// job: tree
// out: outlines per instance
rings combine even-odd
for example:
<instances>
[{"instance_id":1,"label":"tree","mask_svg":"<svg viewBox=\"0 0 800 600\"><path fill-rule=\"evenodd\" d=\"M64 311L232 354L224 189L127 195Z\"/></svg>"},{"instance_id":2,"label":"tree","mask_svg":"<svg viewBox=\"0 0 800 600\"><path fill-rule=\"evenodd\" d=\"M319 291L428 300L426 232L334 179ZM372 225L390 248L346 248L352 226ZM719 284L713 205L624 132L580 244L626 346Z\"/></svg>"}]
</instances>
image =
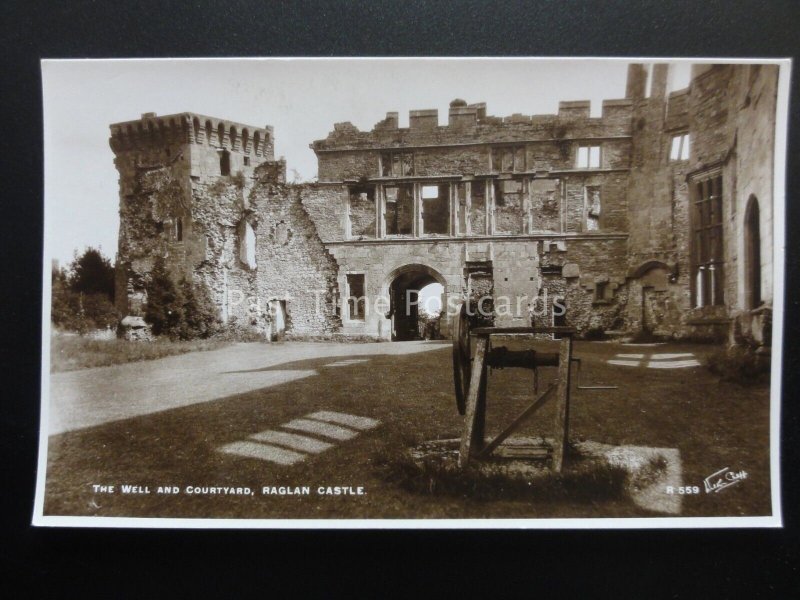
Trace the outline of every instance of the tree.
<instances>
[{"instance_id":1,"label":"tree","mask_svg":"<svg viewBox=\"0 0 800 600\"><path fill-rule=\"evenodd\" d=\"M182 296L182 320L179 333L181 339L207 338L217 332L220 326L220 321L217 308L210 295L206 286L202 284L196 284L184 278L180 286L180 292Z\"/></svg>"},{"instance_id":2,"label":"tree","mask_svg":"<svg viewBox=\"0 0 800 600\"><path fill-rule=\"evenodd\" d=\"M105 294L112 303L114 299L114 283L115 277L114 268L110 260L102 255L101 250L90 247L80 256L76 256L70 266L70 272L69 279L70 287L73 291L86 294Z\"/></svg>"},{"instance_id":3,"label":"tree","mask_svg":"<svg viewBox=\"0 0 800 600\"><path fill-rule=\"evenodd\" d=\"M145 320L152 325L152 330L155 335L167 335L173 338L180 336L180 329L183 318L183 296L175 285L167 272L163 258L157 257L150 275L150 281L146 284L147 300L145 315Z\"/></svg>"},{"instance_id":4,"label":"tree","mask_svg":"<svg viewBox=\"0 0 800 600\"><path fill-rule=\"evenodd\" d=\"M67 269L54 269L52 274L51 319L56 326L66 329L84 333L92 329L116 326L119 317L116 312L113 302L114 292L114 269L109 259L103 256L99 249L89 247L79 257L77 253Z\"/></svg>"},{"instance_id":5,"label":"tree","mask_svg":"<svg viewBox=\"0 0 800 600\"><path fill-rule=\"evenodd\" d=\"M51 286L51 320L57 326L69 330L81 330L83 326L78 301L78 296L72 292L69 286L68 279L68 273L63 269L54 269L52 273Z\"/></svg>"},{"instance_id":6,"label":"tree","mask_svg":"<svg viewBox=\"0 0 800 600\"><path fill-rule=\"evenodd\" d=\"M155 263L146 288L148 298L145 313L145 320L152 325L152 330L155 335L165 335L173 339L187 340L201 338L207 338L219 331L220 321L217 308L205 285L195 283L184 278L177 286L168 273L163 259L159 257Z\"/></svg>"}]
</instances>

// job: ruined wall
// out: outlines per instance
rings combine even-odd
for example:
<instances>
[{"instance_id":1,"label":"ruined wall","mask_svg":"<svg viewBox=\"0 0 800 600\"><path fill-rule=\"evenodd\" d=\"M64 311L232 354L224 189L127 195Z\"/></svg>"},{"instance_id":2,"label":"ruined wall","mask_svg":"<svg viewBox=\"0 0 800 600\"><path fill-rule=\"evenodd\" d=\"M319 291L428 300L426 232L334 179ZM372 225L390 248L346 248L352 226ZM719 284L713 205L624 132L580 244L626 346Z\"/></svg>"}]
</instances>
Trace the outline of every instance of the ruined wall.
<instances>
[{"instance_id":1,"label":"ruined wall","mask_svg":"<svg viewBox=\"0 0 800 600\"><path fill-rule=\"evenodd\" d=\"M771 216L775 105L777 85L777 67L738 65L696 65L690 87L667 94L667 65L657 65L653 75L653 86L649 99L641 96L634 100L632 165L628 191L630 230L628 258L631 274L627 322L630 329L640 328L650 315L658 332L678 337L725 338L732 324L731 319L744 310L744 213L750 195L762 194L766 198L767 210ZM716 173L721 177L723 256L724 262L717 271L724 269L723 304L698 307L692 300L693 278L692 268L693 186ZM677 160L670 156L672 137L687 133L691 141L690 157ZM771 259L768 268L762 270L762 286L771 286ZM762 235L772 236L770 215L770 224L762 228ZM752 98L764 99L755 107ZM742 187L743 177L748 182L746 191ZM647 265L655 272L648 274Z\"/></svg>"},{"instance_id":2,"label":"ruined wall","mask_svg":"<svg viewBox=\"0 0 800 600\"><path fill-rule=\"evenodd\" d=\"M626 310L626 327L632 331L646 330L658 335L677 337L713 337L718 335L716 322L709 327L700 326L696 329L691 323L702 316L693 309L691 301L691 257L692 237L690 192L686 177L707 161L718 161L722 151L719 128L725 129L725 111L719 103L726 93L718 91L719 83L701 90L695 87L668 93L668 65L653 65L652 84L649 97L644 97L644 89L635 100L633 122L634 132L628 192L630 230L628 259L629 271L628 304ZM684 134L690 135L691 156L687 158L671 156L673 137ZM724 307L706 307L703 312L710 318L719 319Z\"/></svg>"},{"instance_id":3,"label":"ruined wall","mask_svg":"<svg viewBox=\"0 0 800 600\"><path fill-rule=\"evenodd\" d=\"M588 101L561 102L557 115L486 116L486 105L452 101L446 125L439 125L437 110L411 111L408 128L400 128L394 112L368 132L340 122L326 138L311 145L318 157L320 184L286 185L284 161L274 161L272 131L186 113L112 125L111 143L120 177L120 218L118 297L127 313L128 298L140 310L143 287L156 256L164 256L173 275L204 281L212 290L224 315L254 321L253 306L284 299L290 336L325 336L338 332L389 338L392 321L368 302L365 319L349 319L345 298L350 280L370 298L388 297L391 284L401 274L410 281L437 281L445 285L445 300L464 294L464 270L471 264L491 264L496 295L513 299L560 298L568 306L562 321L581 330L644 330L669 337L717 337L734 325L742 336L764 341L772 297L773 191L771 187L778 67L753 65L705 65L697 67L688 89L669 91L667 65L654 66L650 91L645 90L648 75L641 65L630 65L627 98L604 101L601 118L591 118ZM694 308L692 295L693 197L696 178L721 173L724 255L724 304ZM745 221L748 204L756 198L760 213L760 286L764 306L753 312L746 302ZM498 317L497 325L525 325L529 320L527 299ZM691 153L673 157L673 139L686 134L691 138ZM539 322L552 325L552 314Z\"/></svg>"},{"instance_id":4,"label":"ruined wall","mask_svg":"<svg viewBox=\"0 0 800 600\"><path fill-rule=\"evenodd\" d=\"M552 300L557 297L564 297L568 308L566 322L583 333L592 328L610 329L619 327L625 300L625 264L626 244L624 235L608 236L555 237L525 240L445 240L433 243L421 240L332 243L327 245L339 265L339 287L342 303L347 273L364 274L368 311L364 320L343 322L343 332L355 335L370 335L388 339L391 333L391 321L384 316L388 309L389 288L395 277L409 269L420 269L434 274L434 278L444 285L444 301L459 302L465 292L465 268L470 261L489 262L493 270L496 319L497 326L529 326L532 304L541 312L542 298L548 297L550 305L542 323L552 324ZM376 298L387 299L382 309L374 310ZM599 299L596 290L598 283L607 290ZM443 331L449 334L451 323L443 323Z\"/></svg>"},{"instance_id":5,"label":"ruined wall","mask_svg":"<svg viewBox=\"0 0 800 600\"><path fill-rule=\"evenodd\" d=\"M176 282L184 278L205 283L220 308L220 315L225 321L234 311L229 302L229 290L236 290L246 297L254 291L253 264L247 264L241 245L245 230L242 225L248 214L247 197L256 168L273 159L272 128L262 129L188 113L161 117L148 113L138 120L111 125L110 145L115 154L115 165L119 173L120 197L120 228L117 259L117 308L121 314L142 313L146 300L144 289L157 256L162 257ZM240 316L249 317L248 304L245 300L237 305ZM228 175L223 176L223 152Z\"/></svg>"},{"instance_id":6,"label":"ruined wall","mask_svg":"<svg viewBox=\"0 0 800 600\"><path fill-rule=\"evenodd\" d=\"M743 341L752 345L769 347L771 338L773 294L774 215L774 158L776 107L779 67L775 65L749 65L740 69L735 80L731 101L736 108L735 122L737 128L735 153L736 183L731 219L731 229L736 237L731 242L731 250L738 258L735 269L737 286L732 314L735 320L732 341ZM752 291L747 271L750 269L747 240L747 219L755 206L759 216L759 267L760 306L751 296Z\"/></svg>"},{"instance_id":7,"label":"ruined wall","mask_svg":"<svg viewBox=\"0 0 800 600\"><path fill-rule=\"evenodd\" d=\"M315 226L317 234L323 242L344 240L346 212L348 191L347 186L335 185L318 185L315 189L315 193L306 195L302 199L304 208Z\"/></svg>"},{"instance_id":8,"label":"ruined wall","mask_svg":"<svg viewBox=\"0 0 800 600\"><path fill-rule=\"evenodd\" d=\"M623 328L625 306L627 298L625 278L626 239L624 235L609 235L602 238L584 236L574 239L560 240L556 239L544 240L541 260L543 287L547 292L549 305L557 297L563 298L566 307L565 324L576 328L581 332L592 330L618 330ZM552 318L538 321L542 324L552 325Z\"/></svg>"},{"instance_id":9,"label":"ruined wall","mask_svg":"<svg viewBox=\"0 0 800 600\"><path fill-rule=\"evenodd\" d=\"M274 300L285 301L287 336L326 336L339 331L341 323L337 308L338 292L337 282L338 266L336 261L323 244L312 221L304 207L307 199L309 205L320 205L320 199L329 200L330 189L314 185L291 185L275 183L268 179L256 184L250 196L250 202L257 237L256 256L258 267L256 279L257 296L262 304Z\"/></svg>"},{"instance_id":10,"label":"ruined wall","mask_svg":"<svg viewBox=\"0 0 800 600\"><path fill-rule=\"evenodd\" d=\"M117 158L116 165L121 174L120 225L118 244L117 308L121 314L141 314L146 300L144 289L157 256L164 258L168 271L178 280L192 275L192 267L204 253L204 237L196 231L191 221L191 188L183 174L187 170L181 159L186 155L178 148L172 160L165 157L128 155ZM178 219L182 224L181 241L176 230Z\"/></svg>"},{"instance_id":11,"label":"ruined wall","mask_svg":"<svg viewBox=\"0 0 800 600\"><path fill-rule=\"evenodd\" d=\"M776 109L779 66L774 65L749 65L739 70L730 102L737 108L735 119L736 129L736 146L735 153L736 177L735 200L732 206L732 219L736 236L735 254L743 258L745 254L744 241L744 224L746 210L751 197L758 201L760 218L761 258L761 296L765 304L771 305L773 297L773 282L772 277L773 259L772 252L774 236L774 196L773 183ZM744 285L740 285L736 295L738 309L745 310ZM737 269L737 280L744 282L744 261L740 260Z\"/></svg>"},{"instance_id":12,"label":"ruined wall","mask_svg":"<svg viewBox=\"0 0 800 600\"><path fill-rule=\"evenodd\" d=\"M454 120L459 107L451 107L449 124L439 126L437 111L427 111L424 119L411 115L409 128L399 128L394 112L370 131L362 132L350 123L337 123L326 139L316 141L311 145L318 157L320 182L405 175L397 172L388 175L380 171L381 156L390 151L413 153L414 175L423 177L451 174L478 175L501 171L492 155L505 147L520 152L511 171L573 170L578 146L595 141L603 146L602 169L624 169L628 167L631 100L604 100L602 117L590 119L588 102L562 102L558 115L512 115L504 118L485 115L485 107L468 112Z\"/></svg>"}]
</instances>

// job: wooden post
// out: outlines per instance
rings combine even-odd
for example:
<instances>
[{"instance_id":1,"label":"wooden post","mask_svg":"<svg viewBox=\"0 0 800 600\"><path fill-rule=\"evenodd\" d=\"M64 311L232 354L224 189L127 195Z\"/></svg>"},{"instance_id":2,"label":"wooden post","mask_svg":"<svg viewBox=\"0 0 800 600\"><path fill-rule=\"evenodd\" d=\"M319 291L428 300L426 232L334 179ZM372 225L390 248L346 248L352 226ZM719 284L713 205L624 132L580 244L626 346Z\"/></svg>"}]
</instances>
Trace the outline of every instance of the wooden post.
<instances>
[{"instance_id":1,"label":"wooden post","mask_svg":"<svg viewBox=\"0 0 800 600\"><path fill-rule=\"evenodd\" d=\"M556 473L562 471L564 456L567 448L569 436L568 426L569 420L570 371L571 363L572 336L568 334L561 338L558 372L557 377L558 385L555 424L555 442L553 450L553 469Z\"/></svg>"},{"instance_id":2,"label":"wooden post","mask_svg":"<svg viewBox=\"0 0 800 600\"><path fill-rule=\"evenodd\" d=\"M460 446L459 459L459 466L463 468L467 466L471 457L482 449L485 424L486 372L486 357L489 341L488 336L480 336L477 341L477 347L472 367L471 378L468 390L465 425Z\"/></svg>"}]
</instances>

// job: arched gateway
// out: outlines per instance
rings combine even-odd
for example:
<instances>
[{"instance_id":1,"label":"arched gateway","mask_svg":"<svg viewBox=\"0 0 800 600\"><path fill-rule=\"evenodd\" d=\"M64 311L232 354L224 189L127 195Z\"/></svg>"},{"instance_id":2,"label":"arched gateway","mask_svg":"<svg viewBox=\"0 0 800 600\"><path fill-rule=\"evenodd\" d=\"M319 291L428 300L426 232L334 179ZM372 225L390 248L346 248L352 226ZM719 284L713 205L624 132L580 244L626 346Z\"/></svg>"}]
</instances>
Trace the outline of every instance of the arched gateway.
<instances>
[{"instance_id":1,"label":"arched gateway","mask_svg":"<svg viewBox=\"0 0 800 600\"><path fill-rule=\"evenodd\" d=\"M438 283L447 289L447 283L443 275L431 267L421 264L408 264L393 270L386 278L385 286L390 301L391 339L398 341L412 340L420 338L419 317L419 291L431 283ZM443 308L447 307L443 300Z\"/></svg>"}]
</instances>

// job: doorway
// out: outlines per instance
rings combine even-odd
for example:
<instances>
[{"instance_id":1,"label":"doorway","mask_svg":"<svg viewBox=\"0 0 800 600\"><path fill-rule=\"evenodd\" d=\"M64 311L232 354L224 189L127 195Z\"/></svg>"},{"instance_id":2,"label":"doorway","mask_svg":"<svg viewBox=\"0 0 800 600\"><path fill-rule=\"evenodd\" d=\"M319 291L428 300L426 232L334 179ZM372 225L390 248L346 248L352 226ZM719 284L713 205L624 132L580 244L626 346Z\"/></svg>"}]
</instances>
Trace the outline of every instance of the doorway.
<instances>
[{"instance_id":1,"label":"doorway","mask_svg":"<svg viewBox=\"0 0 800 600\"><path fill-rule=\"evenodd\" d=\"M434 270L422 265L409 265L399 270L394 276L389 284L390 306L390 315L392 323L391 340L396 341L405 341L422 339L432 334L434 314L443 302L444 293L443 278ZM439 302L435 301L438 293Z\"/></svg>"}]
</instances>

